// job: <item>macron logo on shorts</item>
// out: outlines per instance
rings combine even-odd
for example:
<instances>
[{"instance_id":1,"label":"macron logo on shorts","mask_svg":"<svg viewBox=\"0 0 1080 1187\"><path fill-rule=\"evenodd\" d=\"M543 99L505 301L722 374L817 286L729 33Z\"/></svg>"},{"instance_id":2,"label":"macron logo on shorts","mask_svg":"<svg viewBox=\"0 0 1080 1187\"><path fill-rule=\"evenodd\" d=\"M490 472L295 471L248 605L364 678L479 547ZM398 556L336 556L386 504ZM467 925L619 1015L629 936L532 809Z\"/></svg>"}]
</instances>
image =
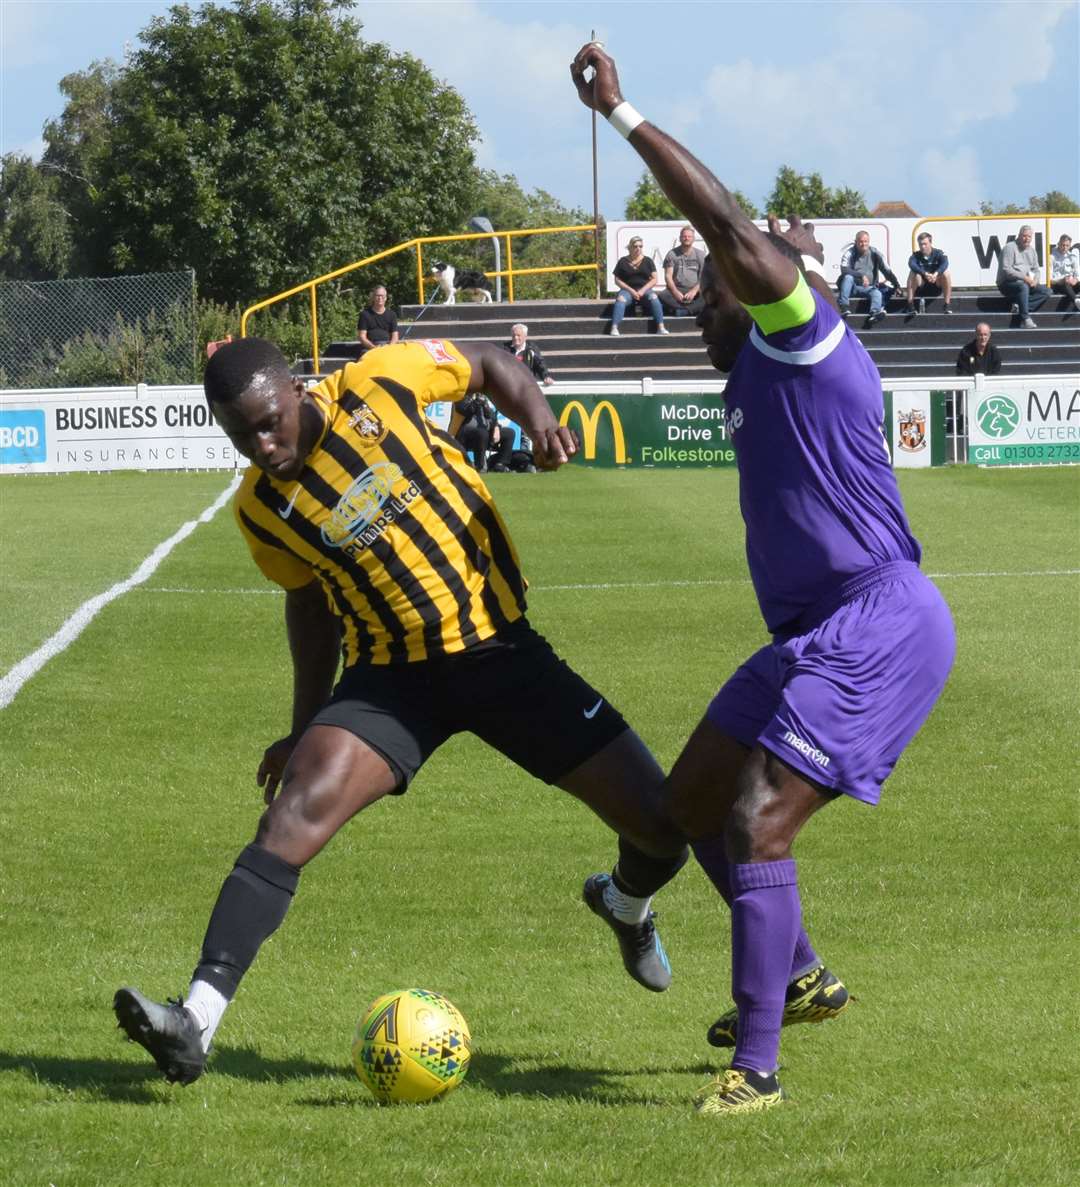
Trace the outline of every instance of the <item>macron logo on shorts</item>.
<instances>
[{"instance_id":1,"label":"macron logo on shorts","mask_svg":"<svg viewBox=\"0 0 1080 1187\"><path fill-rule=\"evenodd\" d=\"M830 757L789 730L784 733L783 741L791 746L820 766L827 767L830 762Z\"/></svg>"}]
</instances>

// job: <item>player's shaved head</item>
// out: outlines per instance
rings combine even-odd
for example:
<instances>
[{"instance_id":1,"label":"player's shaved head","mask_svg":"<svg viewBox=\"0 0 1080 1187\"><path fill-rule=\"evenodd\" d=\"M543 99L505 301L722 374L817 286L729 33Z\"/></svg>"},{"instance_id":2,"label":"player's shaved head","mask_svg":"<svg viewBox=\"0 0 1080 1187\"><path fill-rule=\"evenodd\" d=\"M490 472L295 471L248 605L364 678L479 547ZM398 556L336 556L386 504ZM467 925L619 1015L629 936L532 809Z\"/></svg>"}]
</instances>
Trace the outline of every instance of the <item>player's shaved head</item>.
<instances>
[{"instance_id":1,"label":"player's shaved head","mask_svg":"<svg viewBox=\"0 0 1080 1187\"><path fill-rule=\"evenodd\" d=\"M261 386L268 381L282 381L286 384L291 383L292 378L287 361L277 346L268 340L257 338L243 338L220 347L209 359L204 375L204 391L208 404L229 404L253 386Z\"/></svg>"}]
</instances>

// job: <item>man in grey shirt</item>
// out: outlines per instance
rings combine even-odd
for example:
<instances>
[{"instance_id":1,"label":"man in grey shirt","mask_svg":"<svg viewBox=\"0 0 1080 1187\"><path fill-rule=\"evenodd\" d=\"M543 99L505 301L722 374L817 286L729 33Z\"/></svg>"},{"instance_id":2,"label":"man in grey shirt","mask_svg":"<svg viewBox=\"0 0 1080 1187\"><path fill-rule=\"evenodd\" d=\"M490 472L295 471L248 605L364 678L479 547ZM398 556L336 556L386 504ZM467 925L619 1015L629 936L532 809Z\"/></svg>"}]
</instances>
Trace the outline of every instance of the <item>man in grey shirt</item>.
<instances>
[{"instance_id":1,"label":"man in grey shirt","mask_svg":"<svg viewBox=\"0 0 1080 1187\"><path fill-rule=\"evenodd\" d=\"M665 289L658 293L659 300L667 312L675 316L684 315L697 316L705 306L700 293L700 279L705 257L702 251L694 247L695 233L693 228L688 225L681 228L678 246L667 253L664 260Z\"/></svg>"},{"instance_id":2,"label":"man in grey shirt","mask_svg":"<svg viewBox=\"0 0 1080 1187\"><path fill-rule=\"evenodd\" d=\"M1038 283L1040 272L1036 251L1032 241L1033 233L1030 225L1024 225L1020 229L1015 240L1007 243L1002 252L996 283L999 290L1011 306L1011 311L1023 328L1030 329L1037 327L1029 312L1039 309L1050 295L1049 290Z\"/></svg>"}]
</instances>

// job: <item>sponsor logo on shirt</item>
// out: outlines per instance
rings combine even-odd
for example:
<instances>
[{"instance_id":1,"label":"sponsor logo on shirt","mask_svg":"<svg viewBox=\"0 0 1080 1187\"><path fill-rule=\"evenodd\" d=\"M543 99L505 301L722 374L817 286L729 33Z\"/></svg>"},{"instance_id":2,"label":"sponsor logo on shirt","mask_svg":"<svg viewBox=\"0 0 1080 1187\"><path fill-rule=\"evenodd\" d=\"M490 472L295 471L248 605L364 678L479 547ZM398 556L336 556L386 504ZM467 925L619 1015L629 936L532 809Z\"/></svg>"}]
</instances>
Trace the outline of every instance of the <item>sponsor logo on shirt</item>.
<instances>
[{"instance_id":1,"label":"sponsor logo on shirt","mask_svg":"<svg viewBox=\"0 0 1080 1187\"><path fill-rule=\"evenodd\" d=\"M744 415L742 407L737 407L733 410L725 410L724 421L728 437L731 438L734 434L742 425L744 421Z\"/></svg>"},{"instance_id":2,"label":"sponsor logo on shirt","mask_svg":"<svg viewBox=\"0 0 1080 1187\"><path fill-rule=\"evenodd\" d=\"M807 741L796 735L788 729L783 736L783 741L823 768L828 767L830 761L830 757Z\"/></svg>"},{"instance_id":3,"label":"sponsor logo on shirt","mask_svg":"<svg viewBox=\"0 0 1080 1187\"><path fill-rule=\"evenodd\" d=\"M408 480L399 466L389 462L377 462L353 482L341 497L321 531L323 541L331 547L342 549L350 555L356 555L378 539L420 495L420 489L414 481ZM407 484L395 494L394 486L403 482Z\"/></svg>"},{"instance_id":4,"label":"sponsor logo on shirt","mask_svg":"<svg viewBox=\"0 0 1080 1187\"><path fill-rule=\"evenodd\" d=\"M457 361L454 356L447 351L442 341L436 340L421 340L421 344L427 351L435 363L440 364L449 363L453 363Z\"/></svg>"}]
</instances>

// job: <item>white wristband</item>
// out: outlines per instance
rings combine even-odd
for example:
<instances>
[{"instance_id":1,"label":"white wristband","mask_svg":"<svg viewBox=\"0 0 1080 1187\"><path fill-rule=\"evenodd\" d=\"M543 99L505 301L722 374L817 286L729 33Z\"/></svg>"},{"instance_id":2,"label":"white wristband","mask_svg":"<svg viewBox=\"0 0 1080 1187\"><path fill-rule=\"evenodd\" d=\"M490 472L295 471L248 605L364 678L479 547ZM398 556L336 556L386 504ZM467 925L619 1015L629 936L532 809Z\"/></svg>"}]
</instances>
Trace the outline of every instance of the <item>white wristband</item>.
<instances>
[{"instance_id":1,"label":"white wristband","mask_svg":"<svg viewBox=\"0 0 1080 1187\"><path fill-rule=\"evenodd\" d=\"M624 138L628 139L633 130L637 128L645 119L629 102L623 101L617 105L607 117L608 121Z\"/></svg>"}]
</instances>

